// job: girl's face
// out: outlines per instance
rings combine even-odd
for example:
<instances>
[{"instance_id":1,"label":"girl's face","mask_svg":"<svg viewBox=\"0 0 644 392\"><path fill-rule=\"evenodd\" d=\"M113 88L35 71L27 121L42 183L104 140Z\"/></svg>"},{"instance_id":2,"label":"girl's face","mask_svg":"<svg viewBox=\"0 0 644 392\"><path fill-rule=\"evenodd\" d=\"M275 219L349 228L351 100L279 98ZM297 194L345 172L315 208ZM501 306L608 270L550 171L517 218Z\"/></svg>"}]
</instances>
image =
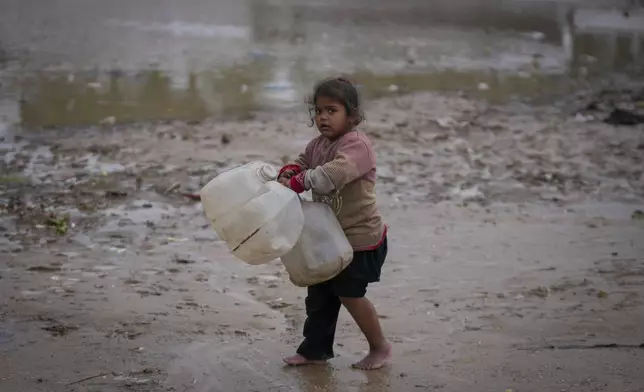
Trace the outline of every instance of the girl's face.
<instances>
[{"instance_id":1,"label":"girl's face","mask_svg":"<svg viewBox=\"0 0 644 392\"><path fill-rule=\"evenodd\" d=\"M348 132L353 128L354 120L351 116L348 116L346 109L343 104L331 98L323 96L319 96L316 100L315 105L315 115L314 119L316 127L322 135L329 139L335 139L343 135Z\"/></svg>"}]
</instances>

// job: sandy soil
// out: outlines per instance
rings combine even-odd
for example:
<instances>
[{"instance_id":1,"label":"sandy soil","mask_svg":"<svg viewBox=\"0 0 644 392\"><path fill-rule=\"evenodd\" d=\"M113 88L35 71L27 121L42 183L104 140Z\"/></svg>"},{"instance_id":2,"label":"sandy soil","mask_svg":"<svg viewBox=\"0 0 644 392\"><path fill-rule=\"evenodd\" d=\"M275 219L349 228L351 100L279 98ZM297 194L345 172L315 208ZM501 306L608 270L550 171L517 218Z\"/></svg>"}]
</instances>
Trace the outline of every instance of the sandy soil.
<instances>
[{"instance_id":1,"label":"sandy soil","mask_svg":"<svg viewBox=\"0 0 644 392\"><path fill-rule=\"evenodd\" d=\"M370 105L364 129L371 134L379 152L380 205L391 228L391 251L381 282L369 289L389 339L396 345L393 364L379 372L352 371L348 365L362 355L366 345L345 311L341 316L337 342L338 357L324 368L284 369L280 357L292 352L300 339L305 291L291 285L279 261L255 268L234 259L211 229L198 204L179 193L195 191L211 177L241 162L259 158L276 164L295 155L316 132L306 126L306 114L261 115L244 122L219 122L107 125L81 131L49 131L5 135L3 150L0 286L0 391L7 391L644 391L644 303L644 213L644 139L644 127L613 127L597 122L580 122L559 110L512 105L496 106L458 96L420 94L379 100Z\"/></svg>"}]
</instances>

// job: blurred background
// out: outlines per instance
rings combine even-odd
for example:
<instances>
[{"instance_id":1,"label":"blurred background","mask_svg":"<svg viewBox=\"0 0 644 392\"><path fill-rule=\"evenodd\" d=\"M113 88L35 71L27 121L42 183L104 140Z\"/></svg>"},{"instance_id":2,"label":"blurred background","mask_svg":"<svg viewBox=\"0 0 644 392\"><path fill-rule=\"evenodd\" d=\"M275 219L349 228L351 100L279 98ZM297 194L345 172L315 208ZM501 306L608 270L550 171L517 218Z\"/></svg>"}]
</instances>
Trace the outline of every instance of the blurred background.
<instances>
[{"instance_id":1,"label":"blurred background","mask_svg":"<svg viewBox=\"0 0 644 392\"><path fill-rule=\"evenodd\" d=\"M643 73L644 13L640 4L631 0L371 0L59 0L2 0L0 19L0 122L30 127L73 126L163 119L198 120L208 117L244 117L256 110L301 108L304 97L316 79L339 73L354 77L367 97L424 90L459 90L497 101L512 98L528 99L566 93L584 83L618 74L638 79Z\"/></svg>"}]
</instances>

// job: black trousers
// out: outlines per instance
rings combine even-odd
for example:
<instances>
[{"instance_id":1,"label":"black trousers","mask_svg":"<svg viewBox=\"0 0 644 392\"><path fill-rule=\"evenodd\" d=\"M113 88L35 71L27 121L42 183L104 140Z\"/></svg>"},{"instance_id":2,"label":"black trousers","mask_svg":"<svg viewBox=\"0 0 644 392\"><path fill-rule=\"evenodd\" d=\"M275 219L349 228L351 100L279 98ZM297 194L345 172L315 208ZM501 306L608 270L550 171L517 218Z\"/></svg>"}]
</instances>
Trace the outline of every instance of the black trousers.
<instances>
[{"instance_id":1,"label":"black trousers","mask_svg":"<svg viewBox=\"0 0 644 392\"><path fill-rule=\"evenodd\" d=\"M381 270L387 255L387 240L386 236L379 247L373 250L355 252L352 262L336 277L328 281L308 287L308 293L305 301L307 318L303 330L304 340L298 348L296 352L309 360L326 360L334 357L333 347L337 321L341 305L340 297L355 298L362 298L366 293L366 289L369 283L378 282L380 278Z\"/></svg>"}]
</instances>

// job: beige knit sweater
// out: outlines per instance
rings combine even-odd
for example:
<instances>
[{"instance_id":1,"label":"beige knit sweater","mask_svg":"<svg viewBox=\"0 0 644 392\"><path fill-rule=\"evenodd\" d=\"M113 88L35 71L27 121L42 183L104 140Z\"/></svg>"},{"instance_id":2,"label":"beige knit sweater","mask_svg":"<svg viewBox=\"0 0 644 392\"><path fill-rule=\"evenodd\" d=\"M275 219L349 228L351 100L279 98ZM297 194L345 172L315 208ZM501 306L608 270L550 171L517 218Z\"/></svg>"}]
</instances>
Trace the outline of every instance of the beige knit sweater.
<instances>
[{"instance_id":1,"label":"beige knit sweater","mask_svg":"<svg viewBox=\"0 0 644 392\"><path fill-rule=\"evenodd\" d=\"M376 166L375 153L370 140L365 134L358 131L352 131L333 141L321 135L310 142L303 153L292 163L282 168L281 173L287 170L293 170L297 175L293 176L290 183L292 189L297 192L312 191L314 201L326 203L332 207L348 239L355 251L371 250L378 247L386 234L386 228L376 204L375 184L376 178Z\"/></svg>"}]
</instances>

